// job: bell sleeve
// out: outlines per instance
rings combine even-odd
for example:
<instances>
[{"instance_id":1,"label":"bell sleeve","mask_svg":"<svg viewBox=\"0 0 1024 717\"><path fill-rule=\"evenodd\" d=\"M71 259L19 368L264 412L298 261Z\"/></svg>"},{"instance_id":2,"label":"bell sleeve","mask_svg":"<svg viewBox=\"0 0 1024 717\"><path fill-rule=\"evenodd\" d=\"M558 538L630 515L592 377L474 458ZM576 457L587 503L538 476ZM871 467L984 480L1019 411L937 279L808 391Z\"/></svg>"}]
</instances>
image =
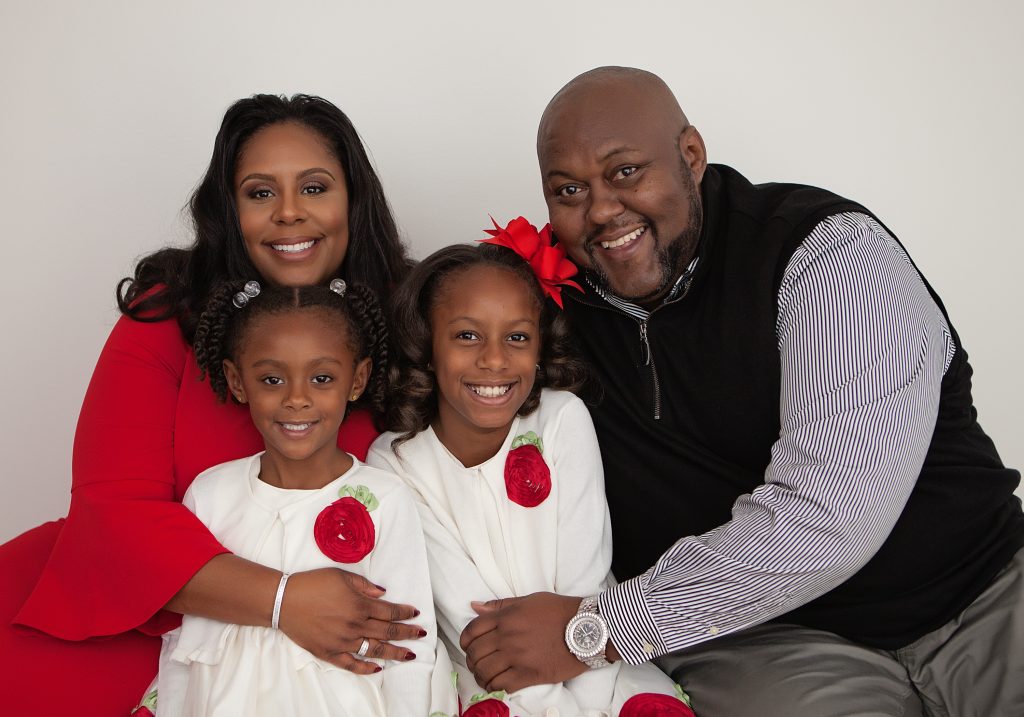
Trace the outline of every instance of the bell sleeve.
<instances>
[{"instance_id":1,"label":"bell sleeve","mask_svg":"<svg viewBox=\"0 0 1024 717\"><path fill-rule=\"evenodd\" d=\"M192 513L177 502L174 463L174 429L180 387L189 351L175 320L147 324L123 316L116 324L100 356L85 397L76 432L73 452L71 505L67 519L39 581L13 622L17 628L38 630L61 639L79 640L137 629L147 634L159 634L180 625L180 616L162 608L207 561L226 551Z\"/></svg>"}]
</instances>

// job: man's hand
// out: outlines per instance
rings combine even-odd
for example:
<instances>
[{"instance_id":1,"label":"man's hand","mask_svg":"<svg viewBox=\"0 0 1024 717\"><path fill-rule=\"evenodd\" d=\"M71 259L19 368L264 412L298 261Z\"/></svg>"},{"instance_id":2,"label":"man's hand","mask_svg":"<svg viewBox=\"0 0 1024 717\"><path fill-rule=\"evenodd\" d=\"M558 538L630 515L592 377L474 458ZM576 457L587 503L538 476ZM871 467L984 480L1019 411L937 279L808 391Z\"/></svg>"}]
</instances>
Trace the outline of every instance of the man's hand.
<instances>
[{"instance_id":1,"label":"man's hand","mask_svg":"<svg viewBox=\"0 0 1024 717\"><path fill-rule=\"evenodd\" d=\"M460 643L467 656L467 663L479 684L489 691L504 690L511 692L528 686L562 682L585 672L588 668L569 652L564 640L565 628L578 609L582 598L561 596L544 592L521 597L495 600L484 603L472 603L479 616L469 623L461 635Z\"/></svg>"}]
</instances>

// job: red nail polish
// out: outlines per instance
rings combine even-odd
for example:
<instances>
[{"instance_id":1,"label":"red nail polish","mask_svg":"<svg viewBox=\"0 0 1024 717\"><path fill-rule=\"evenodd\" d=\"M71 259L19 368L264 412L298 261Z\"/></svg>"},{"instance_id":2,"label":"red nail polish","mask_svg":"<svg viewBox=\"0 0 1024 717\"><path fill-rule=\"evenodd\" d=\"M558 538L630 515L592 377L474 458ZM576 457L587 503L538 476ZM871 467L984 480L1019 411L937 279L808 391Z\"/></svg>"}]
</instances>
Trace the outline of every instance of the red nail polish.
<instances>
[{"instance_id":1,"label":"red nail polish","mask_svg":"<svg viewBox=\"0 0 1024 717\"><path fill-rule=\"evenodd\" d=\"M386 592L386 588L382 587L384 586L376 585L375 583L375 587L380 590L384 592Z\"/></svg>"},{"instance_id":2,"label":"red nail polish","mask_svg":"<svg viewBox=\"0 0 1024 717\"><path fill-rule=\"evenodd\" d=\"M379 673L383 669L380 665L376 665L373 671L373 673Z\"/></svg>"},{"instance_id":3,"label":"red nail polish","mask_svg":"<svg viewBox=\"0 0 1024 717\"><path fill-rule=\"evenodd\" d=\"M416 617L420 615L420 611L417 609L415 609L413 617Z\"/></svg>"},{"instance_id":4,"label":"red nail polish","mask_svg":"<svg viewBox=\"0 0 1024 717\"><path fill-rule=\"evenodd\" d=\"M408 661L414 660L416 657L415 653L408 651L405 656L405 660Z\"/></svg>"},{"instance_id":5,"label":"red nail polish","mask_svg":"<svg viewBox=\"0 0 1024 717\"><path fill-rule=\"evenodd\" d=\"M420 629L418 635L419 638L425 637L427 634L426 630Z\"/></svg>"}]
</instances>

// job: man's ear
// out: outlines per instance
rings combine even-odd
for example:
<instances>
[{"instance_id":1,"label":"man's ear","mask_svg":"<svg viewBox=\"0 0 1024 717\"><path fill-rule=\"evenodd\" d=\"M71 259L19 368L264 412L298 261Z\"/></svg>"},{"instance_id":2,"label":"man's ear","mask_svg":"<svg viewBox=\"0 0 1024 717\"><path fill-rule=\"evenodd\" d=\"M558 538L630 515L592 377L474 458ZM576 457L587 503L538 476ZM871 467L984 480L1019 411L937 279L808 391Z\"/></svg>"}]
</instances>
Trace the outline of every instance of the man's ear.
<instances>
[{"instance_id":1,"label":"man's ear","mask_svg":"<svg viewBox=\"0 0 1024 717\"><path fill-rule=\"evenodd\" d=\"M363 393L367 386L371 372L372 364L370 358L365 358L356 364L353 374L352 385L350 390L349 401L356 401Z\"/></svg>"},{"instance_id":2,"label":"man's ear","mask_svg":"<svg viewBox=\"0 0 1024 717\"><path fill-rule=\"evenodd\" d=\"M239 404L247 404L247 400L239 369L236 366L230 359L225 359L222 364L228 387L231 394Z\"/></svg>"},{"instance_id":3,"label":"man's ear","mask_svg":"<svg viewBox=\"0 0 1024 717\"><path fill-rule=\"evenodd\" d=\"M690 125L681 132L678 139L679 151L684 162L689 168L696 185L700 187L704 172L707 165L707 157L704 142L699 132L694 126Z\"/></svg>"}]
</instances>

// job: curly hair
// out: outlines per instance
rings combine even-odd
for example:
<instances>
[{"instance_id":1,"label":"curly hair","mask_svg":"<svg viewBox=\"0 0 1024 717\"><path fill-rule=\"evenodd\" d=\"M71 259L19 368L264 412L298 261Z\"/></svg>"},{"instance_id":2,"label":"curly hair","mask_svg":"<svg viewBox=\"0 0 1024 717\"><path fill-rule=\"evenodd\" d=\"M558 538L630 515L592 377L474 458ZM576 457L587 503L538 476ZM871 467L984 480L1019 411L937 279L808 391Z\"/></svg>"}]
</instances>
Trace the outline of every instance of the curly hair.
<instances>
[{"instance_id":1,"label":"curly hair","mask_svg":"<svg viewBox=\"0 0 1024 717\"><path fill-rule=\"evenodd\" d=\"M259 317L299 311L322 310L334 314L343 321L348 346L357 361L367 358L371 359L371 371L366 389L350 406L367 408L378 422L384 413L387 394L388 338L385 317L373 291L362 285L348 286L343 296L324 286L290 287L263 287L258 295L241 308L234 306L233 297L244 288L244 282L225 282L215 289L197 323L194 341L194 353L203 377L208 377L211 387L222 402L227 399L228 387L223 365L225 358L237 362L237 355L244 344L247 331Z\"/></svg>"},{"instance_id":2,"label":"curly hair","mask_svg":"<svg viewBox=\"0 0 1024 717\"><path fill-rule=\"evenodd\" d=\"M532 391L517 412L521 417L530 414L538 407L542 388L556 388L578 393L588 386L590 376L587 367L575 352L564 315L552 301L547 300L529 264L512 250L496 245L483 243L452 245L438 250L414 267L392 297L390 316L392 361L389 370L389 399L384 421L384 428L401 434L393 443L394 447L427 428L438 412L438 385L430 365L432 361L432 330L429 317L446 284L464 271L477 266L493 266L509 271L522 280L540 308L540 333L541 343L539 367Z\"/></svg>"},{"instance_id":3,"label":"curly hair","mask_svg":"<svg viewBox=\"0 0 1024 717\"><path fill-rule=\"evenodd\" d=\"M189 206L196 240L187 248L166 247L139 260L132 275L117 283L117 302L121 312L141 322L176 318L186 341L192 343L199 317L213 288L224 281L242 281L260 277L246 250L240 229L233 188L238 160L249 139L266 126L294 121L322 135L343 168L348 197L349 247L337 273L351 283L364 284L382 295L403 278L411 266L380 183L358 134L348 117L332 103L319 97L302 94L287 97L269 94L259 94L236 101L225 113L205 175L191 197Z\"/></svg>"}]
</instances>

